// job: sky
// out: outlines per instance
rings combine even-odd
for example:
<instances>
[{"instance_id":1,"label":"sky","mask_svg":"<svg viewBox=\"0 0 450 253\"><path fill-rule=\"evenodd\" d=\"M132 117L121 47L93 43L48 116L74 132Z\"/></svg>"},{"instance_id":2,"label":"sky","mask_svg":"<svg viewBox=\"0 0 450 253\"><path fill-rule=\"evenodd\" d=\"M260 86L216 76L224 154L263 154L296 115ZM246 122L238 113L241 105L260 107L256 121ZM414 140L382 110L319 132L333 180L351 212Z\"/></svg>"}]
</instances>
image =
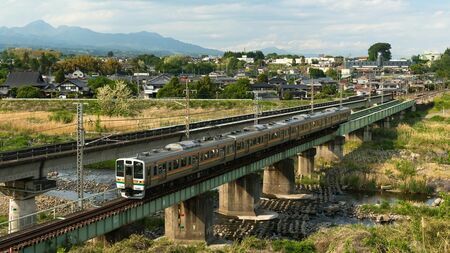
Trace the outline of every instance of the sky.
<instances>
[{"instance_id":1,"label":"sky","mask_svg":"<svg viewBox=\"0 0 450 253\"><path fill-rule=\"evenodd\" d=\"M57 0L1 0L0 17L0 26L22 26L36 20L43 20L56 27L61 25L80 26L100 32L124 33L146 31L155 32L168 37L210 48L222 50L247 51L271 47L275 47L299 54L315 54L321 53L346 56L366 55L369 45L378 42L389 42L392 46L392 53L395 58L406 57L426 51L443 52L450 44L450 0L269 0L189 0L74 0L67 1Z\"/></svg>"}]
</instances>

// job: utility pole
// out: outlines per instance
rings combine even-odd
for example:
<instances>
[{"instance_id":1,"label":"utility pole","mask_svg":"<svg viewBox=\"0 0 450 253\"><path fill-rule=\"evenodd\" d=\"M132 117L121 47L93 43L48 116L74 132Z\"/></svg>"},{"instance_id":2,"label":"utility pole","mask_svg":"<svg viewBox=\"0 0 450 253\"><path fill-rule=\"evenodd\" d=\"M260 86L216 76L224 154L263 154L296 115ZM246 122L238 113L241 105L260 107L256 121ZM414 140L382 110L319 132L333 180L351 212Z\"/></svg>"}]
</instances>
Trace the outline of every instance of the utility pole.
<instances>
[{"instance_id":1,"label":"utility pole","mask_svg":"<svg viewBox=\"0 0 450 253\"><path fill-rule=\"evenodd\" d=\"M77 103L77 159L77 192L79 204L78 204L80 209L83 209L84 187L84 181L83 158L83 154L85 142L84 137L83 114L83 103Z\"/></svg>"},{"instance_id":2,"label":"utility pole","mask_svg":"<svg viewBox=\"0 0 450 253\"><path fill-rule=\"evenodd\" d=\"M372 75L371 70L368 75L369 79L369 95L368 99L369 105L370 107L371 100L372 84Z\"/></svg>"},{"instance_id":3,"label":"utility pole","mask_svg":"<svg viewBox=\"0 0 450 253\"><path fill-rule=\"evenodd\" d=\"M338 80L339 84L340 96L339 108L342 109L343 105L342 106L343 94L343 86L341 82L342 80L342 71L341 69L338 73Z\"/></svg>"},{"instance_id":4,"label":"utility pole","mask_svg":"<svg viewBox=\"0 0 450 253\"><path fill-rule=\"evenodd\" d=\"M189 140L190 136L190 94L188 82L187 78L186 77L185 90L185 100L186 105L185 110L185 125L186 133L185 131L186 139Z\"/></svg>"},{"instance_id":5,"label":"utility pole","mask_svg":"<svg viewBox=\"0 0 450 253\"><path fill-rule=\"evenodd\" d=\"M189 87L188 83L188 79L186 77L185 87L185 91L184 89L185 95L185 131L186 139L189 140L190 136L190 93L192 92L196 92L196 90L190 90Z\"/></svg>"},{"instance_id":6,"label":"utility pole","mask_svg":"<svg viewBox=\"0 0 450 253\"><path fill-rule=\"evenodd\" d=\"M315 112L314 111L314 79L312 79L311 86L311 113Z\"/></svg>"},{"instance_id":7,"label":"utility pole","mask_svg":"<svg viewBox=\"0 0 450 253\"><path fill-rule=\"evenodd\" d=\"M254 121L254 125L257 125L258 124L259 110L259 97L257 92L255 92L254 95L254 100L255 112Z\"/></svg>"}]
</instances>

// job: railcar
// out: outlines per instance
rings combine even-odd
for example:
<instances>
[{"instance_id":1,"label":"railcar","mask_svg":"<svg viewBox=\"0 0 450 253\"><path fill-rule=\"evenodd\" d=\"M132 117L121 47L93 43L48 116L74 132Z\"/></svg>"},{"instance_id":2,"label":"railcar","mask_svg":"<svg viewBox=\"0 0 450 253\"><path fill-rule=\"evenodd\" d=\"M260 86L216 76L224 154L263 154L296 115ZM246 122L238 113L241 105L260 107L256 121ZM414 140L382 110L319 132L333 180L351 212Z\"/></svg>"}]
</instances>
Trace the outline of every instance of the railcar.
<instances>
[{"instance_id":1,"label":"railcar","mask_svg":"<svg viewBox=\"0 0 450 253\"><path fill-rule=\"evenodd\" d=\"M154 186L166 183L185 176L190 175L221 164L225 164L235 159L257 153L265 149L295 140L299 140L312 133L328 128L337 126L341 123L347 121L350 115L350 110L346 108L332 108L310 114L303 114L281 121L255 125L221 135L200 140L190 140L169 144L162 149L156 149L149 152L143 152L129 158L121 158L116 160L116 184L122 196L126 198L139 199L143 198L147 189Z\"/></svg>"}]
</instances>

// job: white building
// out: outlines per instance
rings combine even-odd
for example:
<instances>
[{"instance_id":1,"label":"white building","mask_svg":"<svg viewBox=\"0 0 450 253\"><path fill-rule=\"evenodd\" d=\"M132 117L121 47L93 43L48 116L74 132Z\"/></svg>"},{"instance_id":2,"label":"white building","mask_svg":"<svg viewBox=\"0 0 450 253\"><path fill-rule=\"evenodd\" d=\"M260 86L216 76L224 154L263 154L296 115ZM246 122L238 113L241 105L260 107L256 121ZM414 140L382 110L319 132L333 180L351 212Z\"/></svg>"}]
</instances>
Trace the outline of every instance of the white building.
<instances>
[{"instance_id":1,"label":"white building","mask_svg":"<svg viewBox=\"0 0 450 253\"><path fill-rule=\"evenodd\" d=\"M293 59L289 58L283 58L279 59L274 59L276 60L271 63L275 64L278 64L291 66L293 63Z\"/></svg>"},{"instance_id":2,"label":"white building","mask_svg":"<svg viewBox=\"0 0 450 253\"><path fill-rule=\"evenodd\" d=\"M249 64L253 64L254 62L254 58L250 58L245 55L241 55L243 56L240 58L238 58L238 60L243 61Z\"/></svg>"},{"instance_id":3,"label":"white building","mask_svg":"<svg viewBox=\"0 0 450 253\"><path fill-rule=\"evenodd\" d=\"M435 61L440 59L442 55L443 54L435 52L427 51L420 55L420 59L423 60L427 60L430 64Z\"/></svg>"}]
</instances>

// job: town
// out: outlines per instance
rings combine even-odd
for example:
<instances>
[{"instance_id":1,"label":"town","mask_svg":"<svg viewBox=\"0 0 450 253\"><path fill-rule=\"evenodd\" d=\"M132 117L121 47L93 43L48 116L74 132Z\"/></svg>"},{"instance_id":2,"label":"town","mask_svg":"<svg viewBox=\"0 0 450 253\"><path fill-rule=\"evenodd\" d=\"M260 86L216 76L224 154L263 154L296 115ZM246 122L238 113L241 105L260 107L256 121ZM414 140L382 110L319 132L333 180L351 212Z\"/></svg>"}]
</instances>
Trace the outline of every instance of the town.
<instances>
[{"instance_id":1,"label":"town","mask_svg":"<svg viewBox=\"0 0 450 253\"><path fill-rule=\"evenodd\" d=\"M396 252L427 253L450 252L450 15L450 3L437 0L418 1L394 0L282 0L278 1L222 0L170 1L114 0L103 1L79 0L10 0L1 2L0 15L0 253L150 253L259 253L263 252L296 253Z\"/></svg>"},{"instance_id":2,"label":"town","mask_svg":"<svg viewBox=\"0 0 450 253\"><path fill-rule=\"evenodd\" d=\"M448 50L444 53L427 52L414 56L410 59L391 60L390 44L380 42L372 47L383 47L385 54L348 58L340 56L319 55L315 57L307 57L295 55L278 55L274 53L264 55L261 51L247 52L226 52L221 56L205 56L196 57L177 55L158 57L154 55L141 55L134 57L115 57L112 51L106 56L76 55L64 55L57 51L49 50L36 50L24 48L11 48L2 52L0 62L0 93L3 98L91 98L96 97L96 89L120 80L126 82L134 98L142 99L183 97L183 86L187 83L198 91L192 98L209 99L221 98L226 99L240 99L253 98L255 93L259 99L274 100L309 99L313 93L316 98L329 98L337 95L341 89L346 96L354 94L359 95L389 93L405 94L413 92L433 90L445 86L446 74L430 70L438 69L443 54L449 56Z\"/></svg>"}]
</instances>

